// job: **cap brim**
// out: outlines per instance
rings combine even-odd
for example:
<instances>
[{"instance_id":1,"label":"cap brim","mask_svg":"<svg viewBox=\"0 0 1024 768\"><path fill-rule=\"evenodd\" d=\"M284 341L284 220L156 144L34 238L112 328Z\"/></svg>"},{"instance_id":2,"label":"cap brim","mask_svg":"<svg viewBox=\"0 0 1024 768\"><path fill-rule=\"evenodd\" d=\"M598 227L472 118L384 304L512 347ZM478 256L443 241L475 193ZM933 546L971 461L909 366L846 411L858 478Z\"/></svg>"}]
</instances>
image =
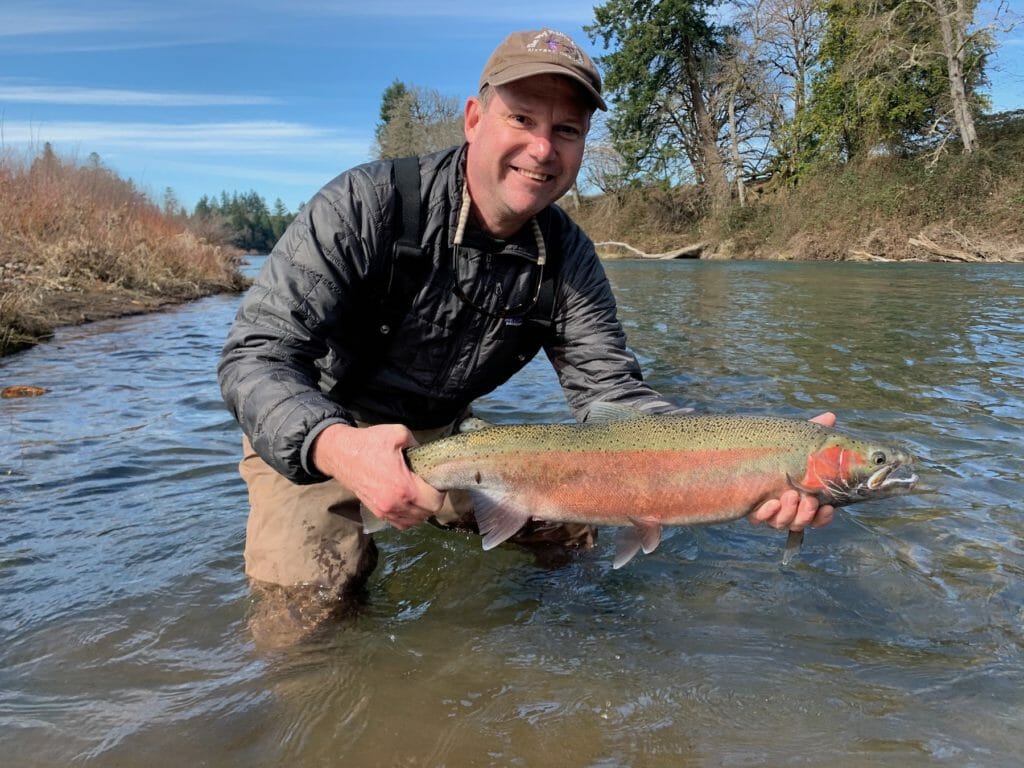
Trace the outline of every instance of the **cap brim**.
<instances>
[{"instance_id":1,"label":"cap brim","mask_svg":"<svg viewBox=\"0 0 1024 768\"><path fill-rule=\"evenodd\" d=\"M531 63L515 65L504 69L501 73L487 78L485 82L495 86L503 85L529 77L542 74L551 74L564 76L572 79L581 85L596 107L604 111L608 109L606 103L601 95L588 80L563 66L553 63L529 62Z\"/></svg>"}]
</instances>

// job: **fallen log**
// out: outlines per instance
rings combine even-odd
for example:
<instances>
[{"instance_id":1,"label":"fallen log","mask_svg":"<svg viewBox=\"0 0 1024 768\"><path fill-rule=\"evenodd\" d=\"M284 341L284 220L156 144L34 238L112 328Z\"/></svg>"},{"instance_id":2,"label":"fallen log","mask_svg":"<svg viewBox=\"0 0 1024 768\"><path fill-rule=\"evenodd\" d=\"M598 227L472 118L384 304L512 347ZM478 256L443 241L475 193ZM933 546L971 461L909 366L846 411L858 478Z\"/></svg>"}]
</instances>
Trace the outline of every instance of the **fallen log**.
<instances>
[{"instance_id":1,"label":"fallen log","mask_svg":"<svg viewBox=\"0 0 1024 768\"><path fill-rule=\"evenodd\" d=\"M608 248L612 247L624 249L634 254L639 258L657 260L667 260L685 258L700 258L703 252L707 247L707 243L702 242L659 253L647 253L626 243L617 241L605 241L594 244L596 249Z\"/></svg>"}]
</instances>

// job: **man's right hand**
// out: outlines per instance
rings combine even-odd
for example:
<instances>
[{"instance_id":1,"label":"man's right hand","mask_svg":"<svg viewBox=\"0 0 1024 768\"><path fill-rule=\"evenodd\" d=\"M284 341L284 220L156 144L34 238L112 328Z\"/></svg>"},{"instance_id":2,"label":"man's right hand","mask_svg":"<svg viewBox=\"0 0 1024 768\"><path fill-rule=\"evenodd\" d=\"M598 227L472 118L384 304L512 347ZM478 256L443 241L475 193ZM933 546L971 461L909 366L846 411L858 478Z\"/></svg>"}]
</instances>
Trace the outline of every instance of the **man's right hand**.
<instances>
[{"instance_id":1,"label":"man's right hand","mask_svg":"<svg viewBox=\"0 0 1024 768\"><path fill-rule=\"evenodd\" d=\"M371 513L401 531L419 524L439 511L445 495L428 484L410 470L405 460L403 449L417 445L415 439L405 426L394 424L359 428L342 424L334 424L324 429L316 438L311 449L311 459L318 470L332 477L351 490Z\"/></svg>"}]
</instances>

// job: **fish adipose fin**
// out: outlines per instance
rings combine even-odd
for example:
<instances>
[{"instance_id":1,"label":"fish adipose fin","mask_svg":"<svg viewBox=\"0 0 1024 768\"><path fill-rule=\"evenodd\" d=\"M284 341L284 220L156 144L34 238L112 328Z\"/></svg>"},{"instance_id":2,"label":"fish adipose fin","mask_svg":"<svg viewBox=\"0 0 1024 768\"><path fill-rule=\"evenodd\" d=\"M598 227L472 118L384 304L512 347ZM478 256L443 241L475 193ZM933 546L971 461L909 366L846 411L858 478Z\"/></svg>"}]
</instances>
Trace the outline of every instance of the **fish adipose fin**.
<instances>
[{"instance_id":1,"label":"fish adipose fin","mask_svg":"<svg viewBox=\"0 0 1024 768\"><path fill-rule=\"evenodd\" d=\"M641 550L647 555L655 550L660 542L662 529L660 524L641 521L631 518L632 526L620 529L615 538L616 546L616 553L613 563L613 568L618 569L626 564Z\"/></svg>"},{"instance_id":2,"label":"fish adipose fin","mask_svg":"<svg viewBox=\"0 0 1024 768\"><path fill-rule=\"evenodd\" d=\"M522 509L508 495L497 495L476 490L470 490L474 506L474 514L482 540L483 550L490 550L507 540L520 530L531 518L529 511Z\"/></svg>"}]
</instances>

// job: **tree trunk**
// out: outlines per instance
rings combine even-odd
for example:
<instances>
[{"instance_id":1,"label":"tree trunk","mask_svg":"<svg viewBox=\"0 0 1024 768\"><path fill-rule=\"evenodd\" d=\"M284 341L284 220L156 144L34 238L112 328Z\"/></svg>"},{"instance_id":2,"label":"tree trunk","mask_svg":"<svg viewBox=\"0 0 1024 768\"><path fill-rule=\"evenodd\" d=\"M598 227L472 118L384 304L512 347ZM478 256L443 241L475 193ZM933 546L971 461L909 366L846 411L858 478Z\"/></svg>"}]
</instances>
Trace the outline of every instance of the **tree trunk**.
<instances>
[{"instance_id":1,"label":"tree trunk","mask_svg":"<svg viewBox=\"0 0 1024 768\"><path fill-rule=\"evenodd\" d=\"M964 0L955 0L955 10L950 10L948 0L934 0L941 31L943 50L946 59L952 107L956 124L959 132L964 153L972 153L978 149L978 138L968 99L964 78L965 34L968 21Z\"/></svg>"},{"instance_id":2,"label":"tree trunk","mask_svg":"<svg viewBox=\"0 0 1024 768\"><path fill-rule=\"evenodd\" d=\"M739 145L735 104L736 97L735 89L731 89L729 96L728 109L730 143L739 207L745 207L745 184L743 178L743 162Z\"/></svg>"},{"instance_id":3,"label":"tree trunk","mask_svg":"<svg viewBox=\"0 0 1024 768\"><path fill-rule=\"evenodd\" d=\"M699 133L698 146L702 159L704 179L714 210L723 210L728 207L731 197L728 181L725 171L725 163L718 145L718 135L705 103L698 70L698 63L691 45L687 45L684 51L687 83L690 93L690 100L694 115L694 120Z\"/></svg>"}]
</instances>

